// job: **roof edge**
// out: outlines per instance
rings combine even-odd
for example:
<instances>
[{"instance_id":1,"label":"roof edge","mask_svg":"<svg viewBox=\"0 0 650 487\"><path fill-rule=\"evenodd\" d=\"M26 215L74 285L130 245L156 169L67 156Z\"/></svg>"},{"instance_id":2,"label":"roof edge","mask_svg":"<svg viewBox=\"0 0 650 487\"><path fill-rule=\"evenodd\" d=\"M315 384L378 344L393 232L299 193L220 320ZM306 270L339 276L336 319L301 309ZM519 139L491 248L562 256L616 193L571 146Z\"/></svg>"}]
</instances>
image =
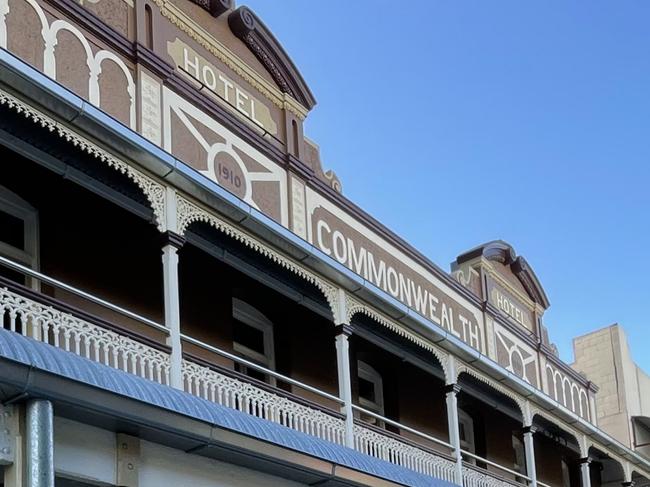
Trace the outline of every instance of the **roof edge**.
<instances>
[{"instance_id":1,"label":"roof edge","mask_svg":"<svg viewBox=\"0 0 650 487\"><path fill-rule=\"evenodd\" d=\"M479 257L482 257L489 261L497 262L510 267L512 271L520 281L533 300L545 309L549 307L550 303L546 294L537 276L524 257L517 256L516 252L512 246L503 240L494 240L478 246L458 256L456 262L461 264Z\"/></svg>"},{"instance_id":2,"label":"roof edge","mask_svg":"<svg viewBox=\"0 0 650 487\"><path fill-rule=\"evenodd\" d=\"M228 16L228 23L233 34L242 41L265 67L283 92L291 96L310 111L316 104L316 100L303 77L289 56L279 42L267 27L249 7L241 6L231 12Z\"/></svg>"}]
</instances>

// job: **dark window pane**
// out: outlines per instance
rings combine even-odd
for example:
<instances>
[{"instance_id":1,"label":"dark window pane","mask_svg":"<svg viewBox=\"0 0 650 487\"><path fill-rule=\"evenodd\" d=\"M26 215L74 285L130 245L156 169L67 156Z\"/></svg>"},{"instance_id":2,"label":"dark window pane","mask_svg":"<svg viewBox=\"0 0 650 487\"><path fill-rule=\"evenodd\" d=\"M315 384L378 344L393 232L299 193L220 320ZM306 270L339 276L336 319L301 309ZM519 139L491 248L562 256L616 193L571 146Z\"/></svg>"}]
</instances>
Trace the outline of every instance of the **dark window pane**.
<instances>
[{"instance_id":1,"label":"dark window pane","mask_svg":"<svg viewBox=\"0 0 650 487\"><path fill-rule=\"evenodd\" d=\"M235 342L263 355L265 354L264 343L264 333L260 330L239 321L235 320L234 324L233 337Z\"/></svg>"},{"instance_id":2,"label":"dark window pane","mask_svg":"<svg viewBox=\"0 0 650 487\"><path fill-rule=\"evenodd\" d=\"M24 250L24 221L21 219L0 210L0 241L1 241L19 249Z\"/></svg>"},{"instance_id":3,"label":"dark window pane","mask_svg":"<svg viewBox=\"0 0 650 487\"><path fill-rule=\"evenodd\" d=\"M375 385L371 382L360 377L359 378L359 396L367 400L372 402L376 402L376 396Z\"/></svg>"},{"instance_id":4,"label":"dark window pane","mask_svg":"<svg viewBox=\"0 0 650 487\"><path fill-rule=\"evenodd\" d=\"M26 284L26 279L24 275L17 271L8 268L0 264L0 276L7 278L17 283L24 285Z\"/></svg>"},{"instance_id":5,"label":"dark window pane","mask_svg":"<svg viewBox=\"0 0 650 487\"><path fill-rule=\"evenodd\" d=\"M270 381L268 376L257 370L250 367L245 366L241 364L235 364L235 370L254 379L264 382L269 383Z\"/></svg>"}]
</instances>

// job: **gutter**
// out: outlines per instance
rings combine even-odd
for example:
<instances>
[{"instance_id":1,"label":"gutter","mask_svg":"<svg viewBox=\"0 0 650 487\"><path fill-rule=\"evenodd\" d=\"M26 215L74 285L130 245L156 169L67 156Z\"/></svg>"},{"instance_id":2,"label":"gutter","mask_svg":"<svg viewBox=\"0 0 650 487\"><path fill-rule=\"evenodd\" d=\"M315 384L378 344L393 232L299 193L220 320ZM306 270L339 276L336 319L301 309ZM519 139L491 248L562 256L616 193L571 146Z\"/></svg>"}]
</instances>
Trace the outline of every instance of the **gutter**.
<instances>
[{"instance_id":1,"label":"gutter","mask_svg":"<svg viewBox=\"0 0 650 487\"><path fill-rule=\"evenodd\" d=\"M231 430L125 396L55 374L37 369L31 364L24 364L0 357L3 385L1 399L5 405L21 402L29 398L40 398L54 401L56 415L111 431L127 433L142 439L194 454L234 464L309 485L356 486L398 487L402 485L323 459L318 458Z\"/></svg>"},{"instance_id":2,"label":"gutter","mask_svg":"<svg viewBox=\"0 0 650 487\"><path fill-rule=\"evenodd\" d=\"M146 139L5 50L0 48L0 82L7 91L16 93L63 121L95 139L105 142L115 140L119 142L111 145L112 152L132 161L157 176L189 194L278 248L294 259L326 277L346 291L375 306L388 316L396 320L512 388L547 411L553 413L575 428L650 472L650 462L527 383L443 329L430 322L373 284L359 276L289 230L263 214Z\"/></svg>"}]
</instances>

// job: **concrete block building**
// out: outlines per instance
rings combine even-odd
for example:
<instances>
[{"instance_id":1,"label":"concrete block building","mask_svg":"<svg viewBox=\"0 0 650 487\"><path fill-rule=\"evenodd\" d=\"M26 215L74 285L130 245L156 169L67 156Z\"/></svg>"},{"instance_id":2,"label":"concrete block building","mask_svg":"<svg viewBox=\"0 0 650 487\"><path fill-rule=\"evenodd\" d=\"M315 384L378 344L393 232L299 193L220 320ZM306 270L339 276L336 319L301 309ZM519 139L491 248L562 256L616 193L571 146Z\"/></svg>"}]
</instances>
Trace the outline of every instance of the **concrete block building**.
<instances>
[{"instance_id":1,"label":"concrete block building","mask_svg":"<svg viewBox=\"0 0 650 487\"><path fill-rule=\"evenodd\" d=\"M597 421L600 428L622 443L645 457L650 459L650 376L636 365L631 355L624 329L618 323L579 337L574 339L575 369L589 377L600 386L596 399Z\"/></svg>"}]
</instances>

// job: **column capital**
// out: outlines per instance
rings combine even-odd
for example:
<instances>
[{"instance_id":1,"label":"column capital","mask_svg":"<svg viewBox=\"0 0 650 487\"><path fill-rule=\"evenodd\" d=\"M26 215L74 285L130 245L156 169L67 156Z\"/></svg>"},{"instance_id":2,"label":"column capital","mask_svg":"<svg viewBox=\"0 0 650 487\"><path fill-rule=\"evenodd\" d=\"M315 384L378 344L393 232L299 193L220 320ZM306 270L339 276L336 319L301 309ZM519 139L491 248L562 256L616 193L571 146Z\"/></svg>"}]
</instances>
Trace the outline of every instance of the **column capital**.
<instances>
[{"instance_id":1,"label":"column capital","mask_svg":"<svg viewBox=\"0 0 650 487\"><path fill-rule=\"evenodd\" d=\"M578 463L582 465L585 464L590 464L592 460L588 457L583 457L578 460Z\"/></svg>"},{"instance_id":2,"label":"column capital","mask_svg":"<svg viewBox=\"0 0 650 487\"><path fill-rule=\"evenodd\" d=\"M455 384L450 384L446 385L444 390L446 394L452 393L456 396L461 390L461 386L457 383L453 383Z\"/></svg>"},{"instance_id":3,"label":"column capital","mask_svg":"<svg viewBox=\"0 0 650 487\"><path fill-rule=\"evenodd\" d=\"M538 430L538 428L534 426L530 425L531 426L526 426L522 428L523 435L524 434L533 434L537 432Z\"/></svg>"},{"instance_id":4,"label":"column capital","mask_svg":"<svg viewBox=\"0 0 650 487\"><path fill-rule=\"evenodd\" d=\"M170 245L177 249L177 250L182 248L186 241L184 237L174 232L170 231L167 231L163 233L162 232L160 241L161 243L161 247L164 247Z\"/></svg>"},{"instance_id":5,"label":"column capital","mask_svg":"<svg viewBox=\"0 0 650 487\"><path fill-rule=\"evenodd\" d=\"M349 338L353 333L354 329L351 325L343 323L335 326L335 336L344 335Z\"/></svg>"}]
</instances>

